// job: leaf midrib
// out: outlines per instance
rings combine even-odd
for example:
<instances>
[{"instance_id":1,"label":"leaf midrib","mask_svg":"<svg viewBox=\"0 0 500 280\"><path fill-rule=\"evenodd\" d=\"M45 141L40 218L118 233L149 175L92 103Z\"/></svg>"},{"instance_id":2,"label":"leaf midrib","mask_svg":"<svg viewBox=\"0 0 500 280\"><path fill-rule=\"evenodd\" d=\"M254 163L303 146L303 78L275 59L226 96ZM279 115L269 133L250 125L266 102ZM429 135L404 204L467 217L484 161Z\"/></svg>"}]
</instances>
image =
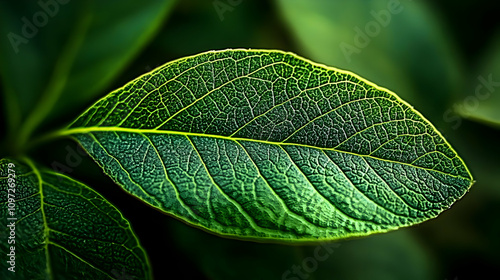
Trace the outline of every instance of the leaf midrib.
<instances>
[{"instance_id":1,"label":"leaf midrib","mask_svg":"<svg viewBox=\"0 0 500 280\"><path fill-rule=\"evenodd\" d=\"M31 168L35 175L38 181L38 185L39 189L38 192L40 196L40 209L42 216L44 228L44 245L46 261L46 269L49 279L53 279L53 274L52 274L50 258L48 245L50 241L49 238L49 233L50 229L49 229L47 221L44 207L45 201L44 202L43 185L43 181L42 176L40 172L33 162L28 158L24 158L24 162Z\"/></svg>"},{"instance_id":2,"label":"leaf midrib","mask_svg":"<svg viewBox=\"0 0 500 280\"><path fill-rule=\"evenodd\" d=\"M330 148L320 147L297 143L287 142L276 142L265 140L246 138L234 137L211 134L198 133L178 131L168 130L146 129L104 126L106 127L85 127L65 129L55 133L56 136L70 136L74 134L86 134L96 132L123 132L143 134L163 134L187 136L202 137L214 138L238 142L239 141L247 141L265 144L283 146L297 146L328 151L332 151L366 158L370 158L386 162L404 165L428 171L436 172L444 175L469 181L472 181L471 177L469 178L459 175L452 174L441 171L419 166L413 165L409 163L395 161L381 158L370 155L357 154L352 152Z\"/></svg>"}]
</instances>

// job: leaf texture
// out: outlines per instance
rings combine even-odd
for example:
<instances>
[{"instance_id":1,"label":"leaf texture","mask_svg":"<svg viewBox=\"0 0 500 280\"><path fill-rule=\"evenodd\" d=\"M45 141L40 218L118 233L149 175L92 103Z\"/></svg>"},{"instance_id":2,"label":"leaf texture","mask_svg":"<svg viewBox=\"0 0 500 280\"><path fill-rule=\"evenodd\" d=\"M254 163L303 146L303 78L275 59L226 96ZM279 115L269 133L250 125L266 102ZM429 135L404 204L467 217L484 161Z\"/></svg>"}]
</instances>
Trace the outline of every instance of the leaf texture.
<instances>
[{"instance_id":1,"label":"leaf texture","mask_svg":"<svg viewBox=\"0 0 500 280\"><path fill-rule=\"evenodd\" d=\"M421 222L436 216L465 194L472 184L472 177L461 159L434 127L409 105L392 93L351 73L313 63L290 53L262 50L224 50L204 53L170 62L134 80L100 100L60 134L74 136L107 173L128 192L147 203L188 223L222 235L248 239L287 241L331 240L386 231Z\"/></svg>"},{"instance_id":2,"label":"leaf texture","mask_svg":"<svg viewBox=\"0 0 500 280\"><path fill-rule=\"evenodd\" d=\"M149 263L145 252L140 246L128 223L118 210L97 193L81 183L63 175L49 170L40 170L29 161L23 162L3 158L0 162L0 213L2 218L0 222L0 233L4 237L0 245L1 251L7 254L14 251L15 257L14 272L7 270L12 265L5 261L8 257L1 263L0 279L147 279L151 278ZM12 227L6 227L11 223L15 223L14 236L11 231ZM8 185L14 185L14 192ZM14 181L8 181L14 177Z\"/></svg>"}]
</instances>

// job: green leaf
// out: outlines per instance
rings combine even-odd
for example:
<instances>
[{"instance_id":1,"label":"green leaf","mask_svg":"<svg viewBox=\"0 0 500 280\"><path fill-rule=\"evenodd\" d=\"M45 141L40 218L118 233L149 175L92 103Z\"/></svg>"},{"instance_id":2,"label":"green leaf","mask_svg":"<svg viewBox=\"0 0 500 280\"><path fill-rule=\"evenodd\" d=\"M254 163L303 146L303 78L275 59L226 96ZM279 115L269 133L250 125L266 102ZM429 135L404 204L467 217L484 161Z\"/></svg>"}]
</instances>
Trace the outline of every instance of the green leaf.
<instances>
[{"instance_id":1,"label":"green leaf","mask_svg":"<svg viewBox=\"0 0 500 280\"><path fill-rule=\"evenodd\" d=\"M4 252L0 275L0 279L113 279L126 276L136 279L151 279L151 274L146 253L140 246L128 223L117 209L97 193L83 184L61 174L48 170L40 170L27 159L22 162L3 158L0 162L0 207L0 233L3 237L0 248ZM11 254L15 254L14 272L7 270L11 267L5 254ZM12 223L16 223L14 227L6 227Z\"/></svg>"},{"instance_id":2,"label":"green leaf","mask_svg":"<svg viewBox=\"0 0 500 280\"><path fill-rule=\"evenodd\" d=\"M288 279L292 280L303 279L368 279L372 280L385 279L407 279L415 280L435 278L435 268L443 265L434 260L427 247L408 230L399 230L385 234L333 243L329 242L311 245L289 246L281 244L256 243L242 242L235 240L218 238L172 220L169 224L168 229L173 235L179 254L183 253L187 261L191 262L209 278L221 280L228 279ZM300 277L295 267L299 267L304 276ZM235 252L239 252L236 259ZM364 269L352 269L361 267Z\"/></svg>"},{"instance_id":3,"label":"green leaf","mask_svg":"<svg viewBox=\"0 0 500 280\"><path fill-rule=\"evenodd\" d=\"M83 2L73 1L33 1L25 3L10 1L0 3L0 31L7 36L0 43L0 72L6 96L6 116L10 121L11 130L18 129L19 124L24 122L18 140L23 144L34 130L46 119L53 120L60 116L82 109L114 79L156 33L173 6L174 0L163 1L157 0L139 4L135 1L114 1L87 1ZM28 76L30 82L25 82Z\"/></svg>"},{"instance_id":4,"label":"green leaf","mask_svg":"<svg viewBox=\"0 0 500 280\"><path fill-rule=\"evenodd\" d=\"M176 0L158 0L141 3L130 1L96 1L92 16L93 20L85 40L82 45L80 55L76 58L71 74L71 79L64 90L67 94L63 95L58 107L64 107L71 103L72 107L88 102L98 95L119 74L124 70L127 65L146 45L154 36L164 23L168 15L174 6ZM81 93L76 96L71 93L78 92Z\"/></svg>"},{"instance_id":5,"label":"green leaf","mask_svg":"<svg viewBox=\"0 0 500 280\"><path fill-rule=\"evenodd\" d=\"M402 98L408 101L434 122L442 122L442 113L447 107L449 97L462 88L461 67L449 35L443 27L441 23L424 1L403 0L399 1L387 0L353 0L349 1L335 0L324 1L320 0L301 1L297 0L277 0L278 8L298 45L302 54L322 63L335 65L340 68L352 71L398 93Z\"/></svg>"},{"instance_id":6,"label":"green leaf","mask_svg":"<svg viewBox=\"0 0 500 280\"><path fill-rule=\"evenodd\" d=\"M490 47L482 59L481 64L481 69L477 73L481 73L477 76L473 75L472 87L465 97L457 102L454 107L461 116L467 118L499 128L500 128L500 41L500 33L498 33L495 40Z\"/></svg>"},{"instance_id":7,"label":"green leaf","mask_svg":"<svg viewBox=\"0 0 500 280\"><path fill-rule=\"evenodd\" d=\"M421 222L435 217L465 194L472 183L472 177L461 159L434 127L410 106L391 92L348 72L316 64L289 53L261 50L228 50L205 53L173 61L131 82L100 100L58 135L73 135L108 174L127 191L152 206L190 224L222 235L248 239L293 241L330 240L387 231Z\"/></svg>"}]
</instances>

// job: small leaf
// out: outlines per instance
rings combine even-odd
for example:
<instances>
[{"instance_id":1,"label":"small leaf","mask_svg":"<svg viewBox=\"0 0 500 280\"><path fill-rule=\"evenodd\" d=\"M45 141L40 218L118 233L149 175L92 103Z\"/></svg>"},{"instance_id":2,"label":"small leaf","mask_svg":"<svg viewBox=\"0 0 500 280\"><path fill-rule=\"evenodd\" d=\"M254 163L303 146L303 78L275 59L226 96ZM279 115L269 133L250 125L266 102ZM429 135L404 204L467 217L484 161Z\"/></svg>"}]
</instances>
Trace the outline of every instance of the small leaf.
<instances>
[{"instance_id":1,"label":"small leaf","mask_svg":"<svg viewBox=\"0 0 500 280\"><path fill-rule=\"evenodd\" d=\"M86 111L60 135L73 135L108 174L127 191L155 208L179 218L188 223L222 235L248 239L293 241L330 240L387 231L421 222L435 217L465 194L472 184L472 177L461 159L434 127L410 106L391 92L348 72L316 64L289 53L259 50L228 50L204 53L174 61L140 77L108 95Z\"/></svg>"},{"instance_id":2,"label":"small leaf","mask_svg":"<svg viewBox=\"0 0 500 280\"><path fill-rule=\"evenodd\" d=\"M1 251L7 254L15 254L14 263L10 264L3 259L0 274L0 279L116 279L116 273L128 275L134 279L151 279L148 260L145 252L140 246L128 223L117 209L89 187L68 177L49 170L40 170L28 160L24 163L3 158L0 162L0 215L0 233L9 236L9 243L5 237L0 244ZM15 272L7 270L13 265ZM6 227L13 222L14 226Z\"/></svg>"}]
</instances>

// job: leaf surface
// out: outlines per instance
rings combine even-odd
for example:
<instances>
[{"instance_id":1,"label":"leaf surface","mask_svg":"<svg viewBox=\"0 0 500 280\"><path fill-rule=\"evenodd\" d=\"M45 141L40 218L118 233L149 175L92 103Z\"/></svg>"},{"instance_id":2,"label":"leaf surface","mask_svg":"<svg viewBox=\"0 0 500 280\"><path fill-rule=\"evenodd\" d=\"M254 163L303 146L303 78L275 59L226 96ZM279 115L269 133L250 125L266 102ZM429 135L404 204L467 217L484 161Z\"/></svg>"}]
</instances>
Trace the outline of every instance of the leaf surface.
<instances>
[{"instance_id":1,"label":"leaf surface","mask_svg":"<svg viewBox=\"0 0 500 280\"><path fill-rule=\"evenodd\" d=\"M149 263L145 252L140 246L128 223L117 209L97 193L83 184L61 174L48 170L40 170L29 161L23 162L3 158L0 162L0 213L2 218L0 222L0 234L5 237L0 245L1 251L8 254L14 246L15 258L15 273L8 270L11 265L4 260L1 266L0 279L150 279ZM12 222L15 223L15 235L12 235L11 228L6 226ZM7 236L14 236L14 243L7 242Z\"/></svg>"},{"instance_id":2,"label":"leaf surface","mask_svg":"<svg viewBox=\"0 0 500 280\"><path fill-rule=\"evenodd\" d=\"M434 127L410 106L388 90L379 87L351 73L313 63L288 52L258 50L228 50L205 53L168 63L116 90L92 106L61 134L74 136L107 173L112 178L126 190L152 206L194 225L222 235L251 239L292 241L329 240L386 231L421 222L436 216L465 194L472 183L472 177L461 159Z\"/></svg>"}]
</instances>

